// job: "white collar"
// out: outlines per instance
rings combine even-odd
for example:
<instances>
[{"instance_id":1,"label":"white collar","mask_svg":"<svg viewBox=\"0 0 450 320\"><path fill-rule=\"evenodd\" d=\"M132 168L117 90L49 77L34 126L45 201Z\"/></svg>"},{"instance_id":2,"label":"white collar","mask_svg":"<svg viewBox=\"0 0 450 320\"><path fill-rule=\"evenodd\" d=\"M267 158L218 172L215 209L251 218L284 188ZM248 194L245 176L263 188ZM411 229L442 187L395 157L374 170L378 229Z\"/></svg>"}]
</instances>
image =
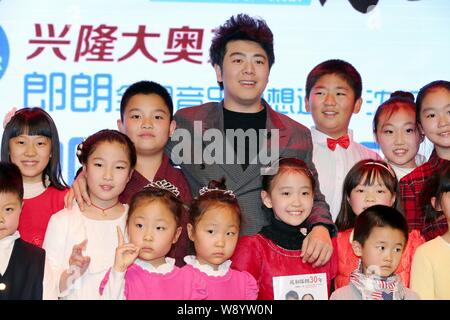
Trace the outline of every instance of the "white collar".
<instances>
[{"instance_id":1,"label":"white collar","mask_svg":"<svg viewBox=\"0 0 450 320\"><path fill-rule=\"evenodd\" d=\"M46 189L46 188L41 181L40 182L34 183L23 183L24 191L24 199L29 199L34 198L38 196L43 193Z\"/></svg>"},{"instance_id":2,"label":"white collar","mask_svg":"<svg viewBox=\"0 0 450 320\"><path fill-rule=\"evenodd\" d=\"M3 276L6 271L8 267L14 246L15 240L16 240L21 237L20 236L19 232L17 231L12 234L8 236L7 236L0 240L0 276Z\"/></svg>"},{"instance_id":3,"label":"white collar","mask_svg":"<svg viewBox=\"0 0 450 320\"><path fill-rule=\"evenodd\" d=\"M155 267L150 263L146 261L144 261L140 259L136 259L135 263L143 269L149 272L153 273L162 274L166 274L172 271L173 271L175 264L175 259L169 257L165 257L165 263L157 267Z\"/></svg>"},{"instance_id":4,"label":"white collar","mask_svg":"<svg viewBox=\"0 0 450 320\"><path fill-rule=\"evenodd\" d=\"M327 142L327 138L332 138L324 133L317 130L315 126L311 127L311 132L312 138L315 143L321 143L326 144ZM350 129L349 128L347 133L351 142L353 142L353 131Z\"/></svg>"},{"instance_id":5,"label":"white collar","mask_svg":"<svg viewBox=\"0 0 450 320\"><path fill-rule=\"evenodd\" d=\"M397 165L391 162L386 158L384 158L384 161L388 163L394 170L397 176L398 181L399 180L411 172L417 167L421 165L426 162L426 158L422 155L420 154L416 154L415 158L415 162L416 166L412 168L404 168Z\"/></svg>"},{"instance_id":6,"label":"white collar","mask_svg":"<svg viewBox=\"0 0 450 320\"><path fill-rule=\"evenodd\" d=\"M185 257L184 256L184 261L188 264L197 269L205 273L209 276L214 276L216 277L223 276L229 271L231 263L231 260L227 260L220 265L219 264L218 270L214 270L214 268L208 264L200 264L200 263L194 255L189 255Z\"/></svg>"},{"instance_id":7,"label":"white collar","mask_svg":"<svg viewBox=\"0 0 450 320\"><path fill-rule=\"evenodd\" d=\"M15 241L20 238L20 234L19 231L17 231L12 234L8 236L7 236L0 240L0 250L3 251L9 249L7 248L12 248L12 245L13 247Z\"/></svg>"},{"instance_id":8,"label":"white collar","mask_svg":"<svg viewBox=\"0 0 450 320\"><path fill-rule=\"evenodd\" d=\"M0 247L1 249L5 249L9 247L14 244L15 240L16 240L21 237L19 231L17 231L12 234L0 240Z\"/></svg>"}]
</instances>

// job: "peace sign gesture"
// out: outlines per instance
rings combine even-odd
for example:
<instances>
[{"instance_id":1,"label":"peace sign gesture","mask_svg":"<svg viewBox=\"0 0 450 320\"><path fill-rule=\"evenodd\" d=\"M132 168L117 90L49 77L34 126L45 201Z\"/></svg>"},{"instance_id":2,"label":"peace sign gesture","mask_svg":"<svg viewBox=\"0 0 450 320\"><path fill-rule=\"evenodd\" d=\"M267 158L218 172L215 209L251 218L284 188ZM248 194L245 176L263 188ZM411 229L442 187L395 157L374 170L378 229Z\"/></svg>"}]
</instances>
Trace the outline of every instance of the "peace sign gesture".
<instances>
[{"instance_id":1,"label":"peace sign gesture","mask_svg":"<svg viewBox=\"0 0 450 320\"><path fill-rule=\"evenodd\" d=\"M140 248L131 243L125 243L123 234L121 228L117 225L118 242L118 246L116 250L114 265L114 270L118 272L125 272L129 266L133 263L138 256Z\"/></svg>"}]
</instances>

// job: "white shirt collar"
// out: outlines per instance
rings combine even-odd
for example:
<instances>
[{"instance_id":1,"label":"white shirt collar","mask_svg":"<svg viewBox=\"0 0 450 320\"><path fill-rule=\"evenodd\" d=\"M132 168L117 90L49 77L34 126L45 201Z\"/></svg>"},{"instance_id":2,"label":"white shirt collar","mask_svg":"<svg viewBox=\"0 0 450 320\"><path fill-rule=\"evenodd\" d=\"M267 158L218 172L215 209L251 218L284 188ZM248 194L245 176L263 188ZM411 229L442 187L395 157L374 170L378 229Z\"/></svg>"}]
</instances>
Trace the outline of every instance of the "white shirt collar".
<instances>
[{"instance_id":1,"label":"white shirt collar","mask_svg":"<svg viewBox=\"0 0 450 320\"><path fill-rule=\"evenodd\" d=\"M200 263L194 255L189 255L184 258L185 262L195 268L205 273L209 276L214 276L216 277L223 276L229 271L231 263L231 260L227 260L220 265L219 264L218 270L214 270L213 267L208 264L200 264Z\"/></svg>"},{"instance_id":2,"label":"white shirt collar","mask_svg":"<svg viewBox=\"0 0 450 320\"><path fill-rule=\"evenodd\" d=\"M14 233L0 240L0 246L2 249L7 247L13 245L16 239L20 238L20 234L19 231L15 231Z\"/></svg>"},{"instance_id":3,"label":"white shirt collar","mask_svg":"<svg viewBox=\"0 0 450 320\"><path fill-rule=\"evenodd\" d=\"M419 166L426 162L426 160L424 156L420 154L417 154L415 158L416 167L413 168L406 168L400 167L393 163L388 160L389 159L384 158L384 162L385 160L392 168L396 174L398 180L400 180L405 176L412 172L417 166Z\"/></svg>"},{"instance_id":4,"label":"white shirt collar","mask_svg":"<svg viewBox=\"0 0 450 320\"><path fill-rule=\"evenodd\" d=\"M327 140L327 138L331 138L331 137L317 130L316 127L312 126L311 129L312 140L316 143L321 143L326 144ZM353 141L353 131L350 129L348 129L348 133L347 131L351 144Z\"/></svg>"},{"instance_id":5,"label":"white shirt collar","mask_svg":"<svg viewBox=\"0 0 450 320\"><path fill-rule=\"evenodd\" d=\"M34 198L43 193L46 189L46 188L41 181L40 182L34 183L25 183L23 184L24 188L24 199L29 199Z\"/></svg>"},{"instance_id":6,"label":"white shirt collar","mask_svg":"<svg viewBox=\"0 0 450 320\"><path fill-rule=\"evenodd\" d=\"M15 241L19 238L20 238L20 234L17 230L16 232L0 240L0 274L3 275L6 271L11 256Z\"/></svg>"},{"instance_id":7,"label":"white shirt collar","mask_svg":"<svg viewBox=\"0 0 450 320\"><path fill-rule=\"evenodd\" d=\"M152 273L165 274L170 272L173 271L175 264L175 259L169 257L165 257L165 263L157 267L154 267L151 263L144 261L140 259L136 259L135 263L142 268Z\"/></svg>"}]
</instances>

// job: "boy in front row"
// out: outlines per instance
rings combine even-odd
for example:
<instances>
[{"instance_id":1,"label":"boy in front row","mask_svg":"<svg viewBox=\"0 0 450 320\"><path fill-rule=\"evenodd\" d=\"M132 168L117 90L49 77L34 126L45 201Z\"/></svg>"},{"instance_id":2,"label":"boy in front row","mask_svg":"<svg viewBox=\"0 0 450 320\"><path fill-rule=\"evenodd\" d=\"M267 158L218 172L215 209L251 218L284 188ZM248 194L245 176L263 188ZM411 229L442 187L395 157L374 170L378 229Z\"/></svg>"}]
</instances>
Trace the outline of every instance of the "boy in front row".
<instances>
[{"instance_id":1,"label":"boy in front row","mask_svg":"<svg viewBox=\"0 0 450 320\"><path fill-rule=\"evenodd\" d=\"M402 254L406 246L408 239L408 225L403 215L397 210L391 207L380 205L376 205L368 208L356 217L352 247L356 256L360 257L360 263L357 269L352 272L349 285L340 288L333 292L330 300L415 300L419 299L418 295L410 289L404 287L400 276L395 272L401 261Z\"/></svg>"},{"instance_id":2,"label":"boy in front row","mask_svg":"<svg viewBox=\"0 0 450 320\"><path fill-rule=\"evenodd\" d=\"M44 272L46 267L44 250L21 239L17 229L22 208L23 200L23 185L21 172L15 164L0 162L0 300L39 300L53 298L46 295L43 289L48 273Z\"/></svg>"}]
</instances>

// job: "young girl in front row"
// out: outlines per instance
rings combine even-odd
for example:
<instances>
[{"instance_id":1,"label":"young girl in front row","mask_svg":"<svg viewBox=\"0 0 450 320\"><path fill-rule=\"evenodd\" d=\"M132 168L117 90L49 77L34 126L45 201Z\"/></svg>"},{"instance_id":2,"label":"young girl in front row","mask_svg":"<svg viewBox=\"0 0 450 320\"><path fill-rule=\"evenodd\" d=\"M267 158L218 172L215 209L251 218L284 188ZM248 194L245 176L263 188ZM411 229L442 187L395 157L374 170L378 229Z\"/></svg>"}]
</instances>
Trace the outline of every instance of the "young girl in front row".
<instances>
[{"instance_id":1,"label":"young girl in front row","mask_svg":"<svg viewBox=\"0 0 450 320\"><path fill-rule=\"evenodd\" d=\"M353 166L346 176L343 186L343 199L340 212L336 221L336 225L339 231L337 239L338 247L339 265L338 274L335 280L335 288L339 288L348 284L350 279L350 274L357 268L359 259L353 252L352 245L355 221L362 211L374 205L379 205L394 206L396 202L397 179L394 172L384 161L374 160L362 160ZM416 248L425 241L417 230L410 233L408 244L404 251L401 262L397 270L401 277L405 286L409 286L409 276L412 257Z\"/></svg>"},{"instance_id":2,"label":"young girl in front row","mask_svg":"<svg viewBox=\"0 0 450 320\"><path fill-rule=\"evenodd\" d=\"M120 228L118 229L119 245L117 249L113 268L106 275L101 284L100 293L104 299L113 300L165 300L169 299L178 300L189 298L183 289L183 278L179 268L175 264L175 259L166 256L178 239L181 233L182 204L179 198L179 190L166 180L161 181L153 181L142 190L134 195L131 200L127 225L127 231L130 242L125 244L124 238Z\"/></svg>"},{"instance_id":3,"label":"young girl in front row","mask_svg":"<svg viewBox=\"0 0 450 320\"><path fill-rule=\"evenodd\" d=\"M102 130L87 138L78 148L77 155L82 165L87 181L89 195L93 204L87 208L82 213L76 205L70 210L64 209L51 217L44 241L44 246L54 274L58 279L55 290L60 298L71 299L100 299L99 289L100 283L108 269L113 265L117 240L117 226L124 230L127 217L128 206L119 203L118 198L125 187L131 175L136 162L136 155L134 145L127 136L115 130Z\"/></svg>"},{"instance_id":4,"label":"young girl in front row","mask_svg":"<svg viewBox=\"0 0 450 320\"><path fill-rule=\"evenodd\" d=\"M187 226L189 238L194 242L196 256L185 256L186 265L182 269L185 285L192 288L190 299L225 300L256 300L258 289L256 281L249 273L236 270L230 268L231 263L230 259L235 249L238 240L241 222L241 214L239 205L235 195L231 190L227 190L223 181L211 181L207 187L203 187L199 192L199 196L191 203L189 222Z\"/></svg>"},{"instance_id":5,"label":"young girl in front row","mask_svg":"<svg viewBox=\"0 0 450 320\"><path fill-rule=\"evenodd\" d=\"M302 262L301 251L302 244L306 236L304 223L310 214L313 206L314 179L311 173L303 161L293 158L283 158L277 162L278 171L275 175L263 175L261 198L265 206L272 209L271 224L262 228L258 234L251 236L242 236L239 240L237 247L232 259L234 268L247 271L253 275L257 281L259 286L258 300L274 300L273 278L280 276L326 273L329 296L331 279L335 277L337 270L337 260L336 249L331 258L324 266L314 268L311 264ZM332 239L334 250L336 247L335 238Z\"/></svg>"},{"instance_id":6,"label":"young girl in front row","mask_svg":"<svg viewBox=\"0 0 450 320\"><path fill-rule=\"evenodd\" d=\"M366 209L356 217L354 232L354 238L352 242L353 251L360 259L358 267L350 274L350 284L336 290L331 296L330 300L416 300L419 298L416 293L404 286L399 275L396 274L396 270L402 259L402 254L408 240L408 227L404 217L397 209L383 205L375 205Z\"/></svg>"},{"instance_id":7,"label":"young girl in front row","mask_svg":"<svg viewBox=\"0 0 450 320\"><path fill-rule=\"evenodd\" d=\"M414 256L411 271L411 288L423 299L437 299L450 300L450 227L449 231L427 242L418 248ZM434 178L429 186L429 194L432 195L425 198L430 200L431 204L434 209L427 212L427 220L435 218L436 211L445 216L448 224L450 226L450 164L447 163L441 173L435 174Z\"/></svg>"},{"instance_id":8,"label":"young girl in front row","mask_svg":"<svg viewBox=\"0 0 450 320\"><path fill-rule=\"evenodd\" d=\"M402 91L396 91L391 94L390 98L379 106L375 114L373 122L373 131L376 139L385 157L386 161L392 168L396 174L398 181L412 171L418 166L425 162L425 157L417 153L424 138L423 134L421 134L416 122L416 109L414 101L414 97L411 93Z\"/></svg>"},{"instance_id":9,"label":"young girl in front row","mask_svg":"<svg viewBox=\"0 0 450 320\"><path fill-rule=\"evenodd\" d=\"M2 161L15 163L19 168L23 179L24 195L23 206L18 228L22 239L37 246L42 247L48 223L52 215L64 208L64 197L68 190L66 185L62 178L60 163L60 146L57 129L50 115L41 108L24 108L15 112L12 117L8 120L3 133L1 155Z\"/></svg>"}]
</instances>

